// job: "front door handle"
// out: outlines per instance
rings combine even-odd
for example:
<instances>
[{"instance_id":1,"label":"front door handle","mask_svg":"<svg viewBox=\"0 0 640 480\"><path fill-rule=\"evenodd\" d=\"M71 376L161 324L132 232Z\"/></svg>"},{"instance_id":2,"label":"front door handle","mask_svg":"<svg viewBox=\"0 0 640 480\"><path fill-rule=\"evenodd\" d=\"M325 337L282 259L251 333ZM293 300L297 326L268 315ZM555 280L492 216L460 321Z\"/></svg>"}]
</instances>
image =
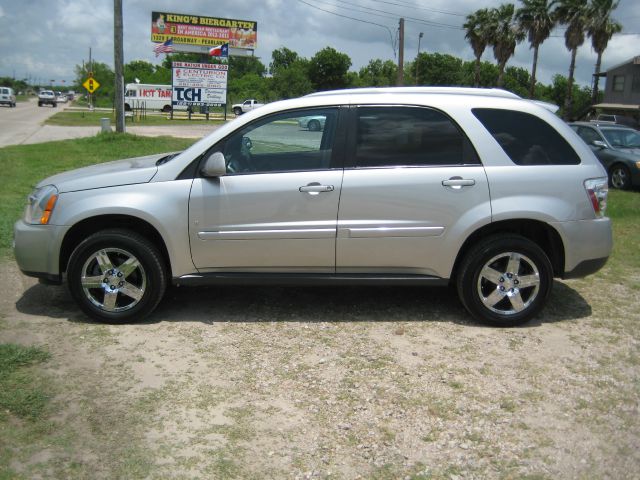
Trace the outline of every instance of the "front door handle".
<instances>
[{"instance_id":1,"label":"front door handle","mask_svg":"<svg viewBox=\"0 0 640 480\"><path fill-rule=\"evenodd\" d=\"M316 182L307 185L299 187L299 191L303 193L308 193L312 195L316 195L320 193L326 192L330 192L334 190L334 186L330 185L322 185Z\"/></svg>"},{"instance_id":2,"label":"front door handle","mask_svg":"<svg viewBox=\"0 0 640 480\"><path fill-rule=\"evenodd\" d=\"M475 185L475 180L471 179L464 179L460 177L451 177L450 179L442 181L442 185L446 187L450 187L457 190L461 189L462 187L471 186Z\"/></svg>"}]
</instances>

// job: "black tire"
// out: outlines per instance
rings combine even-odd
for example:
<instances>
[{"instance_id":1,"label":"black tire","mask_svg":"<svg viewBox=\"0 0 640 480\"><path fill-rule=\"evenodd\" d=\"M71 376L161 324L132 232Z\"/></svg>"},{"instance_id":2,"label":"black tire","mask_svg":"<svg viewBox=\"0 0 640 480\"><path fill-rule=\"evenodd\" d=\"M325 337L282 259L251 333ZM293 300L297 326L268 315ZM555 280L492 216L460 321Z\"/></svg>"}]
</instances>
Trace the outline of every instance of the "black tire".
<instances>
[{"instance_id":1,"label":"black tire","mask_svg":"<svg viewBox=\"0 0 640 480\"><path fill-rule=\"evenodd\" d=\"M611 167L609 174L609 184L611 187L623 190L629 190L631 187L631 174L629 170L625 165L620 164L616 164Z\"/></svg>"},{"instance_id":2,"label":"black tire","mask_svg":"<svg viewBox=\"0 0 640 480\"><path fill-rule=\"evenodd\" d=\"M42 102L38 102L38 106L41 107L43 106Z\"/></svg>"},{"instance_id":3,"label":"black tire","mask_svg":"<svg viewBox=\"0 0 640 480\"><path fill-rule=\"evenodd\" d=\"M462 303L472 316L480 322L496 326L511 327L523 324L532 319L545 305L553 284L553 268L545 252L536 244L524 237L513 234L501 234L484 238L466 254L461 263L456 278L458 294ZM523 287L524 283L531 284Z\"/></svg>"},{"instance_id":4,"label":"black tire","mask_svg":"<svg viewBox=\"0 0 640 480\"><path fill-rule=\"evenodd\" d=\"M311 131L319 131L321 130L321 126L319 121L317 120L310 120L308 123L308 130Z\"/></svg>"},{"instance_id":5,"label":"black tire","mask_svg":"<svg viewBox=\"0 0 640 480\"><path fill-rule=\"evenodd\" d=\"M242 108L234 108L233 111L235 115L239 116L243 113L241 109Z\"/></svg>"},{"instance_id":6,"label":"black tire","mask_svg":"<svg viewBox=\"0 0 640 480\"><path fill-rule=\"evenodd\" d=\"M169 105L165 105L164 107L163 105L162 112L165 113L170 113L172 109L173 108Z\"/></svg>"},{"instance_id":7,"label":"black tire","mask_svg":"<svg viewBox=\"0 0 640 480\"><path fill-rule=\"evenodd\" d=\"M54 108L58 107L57 106L57 103L53 103L52 106Z\"/></svg>"},{"instance_id":8,"label":"black tire","mask_svg":"<svg viewBox=\"0 0 640 480\"><path fill-rule=\"evenodd\" d=\"M125 103L124 106L124 110L127 112L131 111L131 108L129 104L127 103Z\"/></svg>"},{"instance_id":9,"label":"black tire","mask_svg":"<svg viewBox=\"0 0 640 480\"><path fill-rule=\"evenodd\" d=\"M167 284L167 275L163 260L156 246L144 237L130 230L110 229L97 232L87 238L76 247L69 260L67 271L67 282L70 293L81 309L90 317L100 322L117 324L140 321L154 310L162 298Z\"/></svg>"}]
</instances>

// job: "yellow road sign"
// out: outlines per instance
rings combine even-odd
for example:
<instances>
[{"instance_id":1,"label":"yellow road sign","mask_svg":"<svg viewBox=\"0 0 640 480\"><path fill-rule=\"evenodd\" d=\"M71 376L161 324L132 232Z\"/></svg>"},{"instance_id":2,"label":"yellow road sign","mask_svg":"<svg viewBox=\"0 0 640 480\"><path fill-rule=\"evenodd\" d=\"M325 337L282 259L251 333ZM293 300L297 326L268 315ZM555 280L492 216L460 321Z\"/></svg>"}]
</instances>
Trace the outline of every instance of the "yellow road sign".
<instances>
[{"instance_id":1,"label":"yellow road sign","mask_svg":"<svg viewBox=\"0 0 640 480\"><path fill-rule=\"evenodd\" d=\"M90 77L83 82L83 87L90 93L92 93L100 87L100 86L99 82L95 79L91 77Z\"/></svg>"}]
</instances>

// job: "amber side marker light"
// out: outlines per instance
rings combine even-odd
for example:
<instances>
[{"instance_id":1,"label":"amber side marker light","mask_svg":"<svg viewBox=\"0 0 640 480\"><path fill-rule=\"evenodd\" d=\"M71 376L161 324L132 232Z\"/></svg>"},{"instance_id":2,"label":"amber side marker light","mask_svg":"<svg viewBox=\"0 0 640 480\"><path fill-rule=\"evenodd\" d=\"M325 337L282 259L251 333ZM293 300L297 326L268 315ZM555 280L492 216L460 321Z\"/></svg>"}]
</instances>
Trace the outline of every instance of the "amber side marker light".
<instances>
[{"instance_id":1,"label":"amber side marker light","mask_svg":"<svg viewBox=\"0 0 640 480\"><path fill-rule=\"evenodd\" d=\"M57 201L58 195L52 195L49 199L47 203L43 213L40 219L40 223L44 225L48 224L52 212L55 205Z\"/></svg>"}]
</instances>

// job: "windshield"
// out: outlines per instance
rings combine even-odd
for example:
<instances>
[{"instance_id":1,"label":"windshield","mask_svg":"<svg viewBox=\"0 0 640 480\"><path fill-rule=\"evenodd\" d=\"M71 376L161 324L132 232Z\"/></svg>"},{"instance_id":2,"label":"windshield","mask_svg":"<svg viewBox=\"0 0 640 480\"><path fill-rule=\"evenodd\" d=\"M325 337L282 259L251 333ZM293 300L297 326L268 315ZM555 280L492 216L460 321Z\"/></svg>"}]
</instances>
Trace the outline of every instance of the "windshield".
<instances>
[{"instance_id":1,"label":"windshield","mask_svg":"<svg viewBox=\"0 0 640 480\"><path fill-rule=\"evenodd\" d=\"M602 129L603 134L607 140L613 147L630 148L640 148L640 133L634 130L628 129Z\"/></svg>"}]
</instances>

